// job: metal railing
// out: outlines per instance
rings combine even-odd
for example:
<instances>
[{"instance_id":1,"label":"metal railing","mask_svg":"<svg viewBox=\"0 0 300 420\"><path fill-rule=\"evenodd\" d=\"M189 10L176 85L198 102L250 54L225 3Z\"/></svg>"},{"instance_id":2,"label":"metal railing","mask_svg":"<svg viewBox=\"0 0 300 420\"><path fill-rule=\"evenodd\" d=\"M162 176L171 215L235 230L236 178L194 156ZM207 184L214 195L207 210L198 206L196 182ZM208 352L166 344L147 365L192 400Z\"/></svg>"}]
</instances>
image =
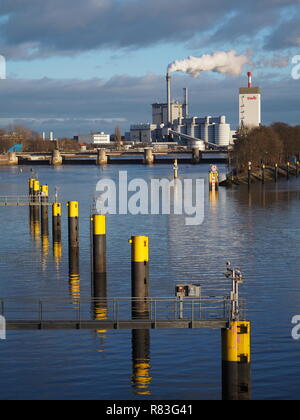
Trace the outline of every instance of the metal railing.
<instances>
[{"instance_id":1,"label":"metal railing","mask_svg":"<svg viewBox=\"0 0 300 420\"><path fill-rule=\"evenodd\" d=\"M34 199L28 195L8 195L0 196L0 206L33 206L37 205L40 206L45 205L49 206L53 204L52 203L50 199L48 203L42 203L41 200L42 194L38 194Z\"/></svg>"},{"instance_id":2,"label":"metal railing","mask_svg":"<svg viewBox=\"0 0 300 420\"><path fill-rule=\"evenodd\" d=\"M78 322L107 320L108 321L119 322L133 320L150 321L154 323L161 320L168 321L173 321L184 320L188 321L217 320L230 320L231 308L231 303L229 298L225 297L217 297L183 298L185 299L175 298L154 297L146 299L128 298L106 298L54 299L29 299L24 298L10 299L0 299L0 314L8 321L35 321L41 323L47 321L74 321ZM245 308L243 299L241 301L241 312Z\"/></svg>"}]
</instances>

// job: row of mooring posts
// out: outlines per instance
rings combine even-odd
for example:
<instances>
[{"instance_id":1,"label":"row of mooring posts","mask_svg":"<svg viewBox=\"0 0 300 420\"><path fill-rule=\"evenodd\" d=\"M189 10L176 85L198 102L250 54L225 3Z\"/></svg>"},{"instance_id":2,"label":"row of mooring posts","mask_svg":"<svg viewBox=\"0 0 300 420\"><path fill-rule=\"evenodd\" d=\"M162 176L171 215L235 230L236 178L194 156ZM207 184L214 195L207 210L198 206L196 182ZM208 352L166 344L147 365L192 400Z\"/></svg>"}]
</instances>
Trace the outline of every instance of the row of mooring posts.
<instances>
[{"instance_id":1,"label":"row of mooring posts","mask_svg":"<svg viewBox=\"0 0 300 420\"><path fill-rule=\"evenodd\" d=\"M233 289L232 296L232 311L228 328L222 330L221 334L222 350L222 395L224 400L247 400L251 398L251 345L250 341L251 327L250 322L240 319L238 304L238 285L241 278L232 270ZM92 259L92 285L93 311L95 320L106 320L108 315L107 296L107 236L106 215L91 214ZM150 290L149 257L149 236L134 236L128 241L131 245L131 271L132 319L149 319L150 310L149 305ZM142 395L149 395L150 371L150 331L146 329L132 330L133 385L137 394ZM80 279L79 254L79 202L73 201L68 203L68 234L69 256L69 273L74 296L78 290ZM49 190L47 186L40 186L39 180L29 179L30 213L35 223L39 223L41 214L41 234L49 234L48 227ZM61 231L62 207L61 203L56 202L52 204L52 219L53 247L61 249L62 235ZM47 207L47 211L42 209Z\"/></svg>"},{"instance_id":2,"label":"row of mooring posts","mask_svg":"<svg viewBox=\"0 0 300 420\"><path fill-rule=\"evenodd\" d=\"M252 162L248 162L248 184L250 187L253 181L253 169ZM262 184L265 184L266 180L266 172L267 166L263 163L262 163L260 168L261 176L261 180ZM286 172L286 176L287 180L289 180L291 176L292 175L293 175L292 171L291 162L287 162L286 166L284 168ZM279 166L276 162L275 167L269 168L272 169L274 174L273 177L274 180L277 184L279 177ZM295 169L294 174L298 179L299 175L299 162L298 160L295 164Z\"/></svg>"}]
</instances>

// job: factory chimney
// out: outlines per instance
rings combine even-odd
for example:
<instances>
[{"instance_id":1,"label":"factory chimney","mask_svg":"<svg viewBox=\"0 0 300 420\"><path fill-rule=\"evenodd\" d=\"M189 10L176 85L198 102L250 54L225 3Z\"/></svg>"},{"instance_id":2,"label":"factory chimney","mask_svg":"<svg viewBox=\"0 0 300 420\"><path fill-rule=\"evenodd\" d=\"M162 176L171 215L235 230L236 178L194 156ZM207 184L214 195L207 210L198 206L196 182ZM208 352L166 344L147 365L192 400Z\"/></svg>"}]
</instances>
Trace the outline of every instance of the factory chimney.
<instances>
[{"instance_id":1,"label":"factory chimney","mask_svg":"<svg viewBox=\"0 0 300 420\"><path fill-rule=\"evenodd\" d=\"M172 116L171 99L171 75L169 71L168 70L166 78L167 84L167 99L168 115L167 120L168 118L168 127L171 127L172 121Z\"/></svg>"},{"instance_id":2,"label":"factory chimney","mask_svg":"<svg viewBox=\"0 0 300 420\"><path fill-rule=\"evenodd\" d=\"M187 119L188 119L189 115L189 95L188 88L184 88L183 91L184 89L184 118Z\"/></svg>"},{"instance_id":3,"label":"factory chimney","mask_svg":"<svg viewBox=\"0 0 300 420\"><path fill-rule=\"evenodd\" d=\"M252 80L252 72L248 72L248 88L252 88L253 87Z\"/></svg>"}]
</instances>

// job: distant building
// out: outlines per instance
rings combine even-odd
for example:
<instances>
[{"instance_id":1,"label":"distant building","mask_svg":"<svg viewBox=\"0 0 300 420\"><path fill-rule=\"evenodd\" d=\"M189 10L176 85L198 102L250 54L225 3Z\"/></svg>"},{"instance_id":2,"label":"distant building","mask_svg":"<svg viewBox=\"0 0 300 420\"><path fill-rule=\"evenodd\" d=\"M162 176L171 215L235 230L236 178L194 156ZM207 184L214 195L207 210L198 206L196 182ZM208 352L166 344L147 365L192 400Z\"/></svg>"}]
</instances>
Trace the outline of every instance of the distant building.
<instances>
[{"instance_id":1,"label":"distant building","mask_svg":"<svg viewBox=\"0 0 300 420\"><path fill-rule=\"evenodd\" d=\"M131 128L130 135L130 139L132 142L139 143L150 143L156 141L157 137L157 125L151 124L138 124L136 125L132 125Z\"/></svg>"},{"instance_id":2,"label":"distant building","mask_svg":"<svg viewBox=\"0 0 300 420\"><path fill-rule=\"evenodd\" d=\"M240 88L239 93L239 115L240 127L256 127L260 126L262 122L261 115L261 89L258 87L252 87L252 73L248 72L248 88Z\"/></svg>"},{"instance_id":3,"label":"distant building","mask_svg":"<svg viewBox=\"0 0 300 420\"><path fill-rule=\"evenodd\" d=\"M152 122L154 125L159 126L163 123L166 127L168 124L168 104L156 103L152 105ZM185 105L184 105L177 102L171 104L171 119L173 124L179 119L183 118L184 116L184 111Z\"/></svg>"},{"instance_id":4,"label":"distant building","mask_svg":"<svg viewBox=\"0 0 300 420\"><path fill-rule=\"evenodd\" d=\"M208 143L214 144L221 147L226 147L233 143L233 136L235 132L231 130L230 124L226 123L226 116L214 117L208 116L206 117L178 118L170 128L174 133L171 132L171 136L176 140L180 139L180 134L188 136L192 138L202 140ZM164 139L168 141L168 128L162 124L158 126L154 124L140 124L131 126L131 141L138 143L150 143L159 142ZM185 141L185 137L183 135L181 140Z\"/></svg>"},{"instance_id":5,"label":"distant building","mask_svg":"<svg viewBox=\"0 0 300 420\"><path fill-rule=\"evenodd\" d=\"M96 133L84 134L76 136L73 138L76 140L80 143L84 143L97 145L102 144L109 144L111 139L110 135L103 132L98 132Z\"/></svg>"}]
</instances>

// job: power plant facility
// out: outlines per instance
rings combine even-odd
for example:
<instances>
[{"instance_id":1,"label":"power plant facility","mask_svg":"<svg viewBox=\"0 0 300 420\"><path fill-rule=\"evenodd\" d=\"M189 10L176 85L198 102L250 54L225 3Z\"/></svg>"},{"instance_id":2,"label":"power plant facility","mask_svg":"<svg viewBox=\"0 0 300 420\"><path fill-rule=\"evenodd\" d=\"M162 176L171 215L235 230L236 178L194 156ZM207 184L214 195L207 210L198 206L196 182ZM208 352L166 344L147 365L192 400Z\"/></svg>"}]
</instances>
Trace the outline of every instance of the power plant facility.
<instances>
[{"instance_id":1,"label":"power plant facility","mask_svg":"<svg viewBox=\"0 0 300 420\"><path fill-rule=\"evenodd\" d=\"M177 141L178 143L190 146L196 146L203 150L210 148L215 149L224 149L233 144L236 136L236 130L232 130L230 125L224 115L218 116L195 116L191 117L189 114L189 92L187 88L183 88L183 98L182 102L172 100L172 79L171 72L172 66L180 64L182 62L176 62L169 66L166 78L167 95L165 103L156 103L152 104L152 123L136 124L131 126L130 135L130 140L134 142L148 143ZM261 125L261 91L259 87L252 87L252 73L248 72L248 87L239 88L239 127L247 126L251 128L256 127ZM226 71L232 73L232 69ZM175 71L184 71L182 70L172 70Z\"/></svg>"}]
</instances>

